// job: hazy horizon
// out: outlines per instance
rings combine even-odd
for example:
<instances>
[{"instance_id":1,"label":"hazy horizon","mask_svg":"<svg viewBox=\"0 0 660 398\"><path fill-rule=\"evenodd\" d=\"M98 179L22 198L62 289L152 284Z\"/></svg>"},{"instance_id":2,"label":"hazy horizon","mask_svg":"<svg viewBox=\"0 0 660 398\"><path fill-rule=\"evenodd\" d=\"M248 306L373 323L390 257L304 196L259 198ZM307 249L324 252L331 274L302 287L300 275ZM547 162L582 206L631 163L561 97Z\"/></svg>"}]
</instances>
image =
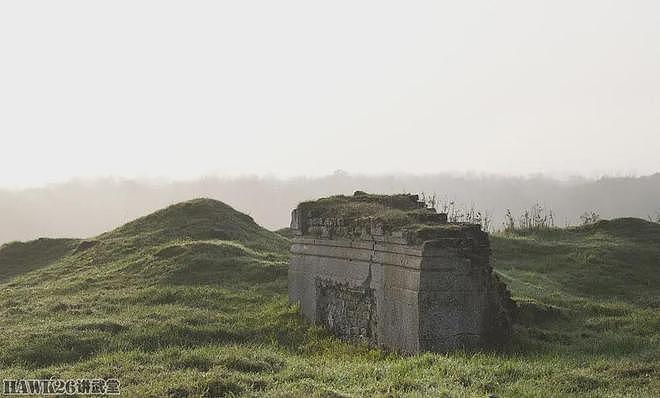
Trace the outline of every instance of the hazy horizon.
<instances>
[{"instance_id":1,"label":"hazy horizon","mask_svg":"<svg viewBox=\"0 0 660 398\"><path fill-rule=\"evenodd\" d=\"M21 190L0 189L0 243L15 240L28 240L40 237L89 237L110 230L134 219L175 203L199 197L206 197L220 200L253 217L257 223L273 230L289 225L290 212L299 202L337 194L351 194L356 190L378 193L417 193L436 194L441 203L455 202L460 208L471 207L490 215L493 229L501 228L505 210L510 209L515 216L537 203L554 212L556 226L578 223L581 213L594 211L604 218L626 217L653 218L660 217L660 173L641 177L614 177L595 179L580 178L560 180L539 176L518 177L496 176L458 176L445 173L421 175L404 174L371 176L338 172L325 176L282 179L270 177L249 177L231 178L209 177L175 182L159 179L128 179L106 178L78 180Z\"/></svg>"},{"instance_id":2,"label":"hazy horizon","mask_svg":"<svg viewBox=\"0 0 660 398\"><path fill-rule=\"evenodd\" d=\"M191 4L168 1L141 1L102 3L81 1L0 3L0 141L0 187L30 187L77 178L96 177L190 179L205 175L291 177L301 175L319 177L341 168L355 174L376 175L404 173L470 173L565 176L645 175L660 171L660 73L660 3L650 1L626 2L585 1L581 2L518 1L493 3L481 0L472 2L335 2L327 4L300 1L219 3L203 1Z\"/></svg>"},{"instance_id":3,"label":"hazy horizon","mask_svg":"<svg viewBox=\"0 0 660 398\"><path fill-rule=\"evenodd\" d=\"M261 180L271 180L286 183L291 181L309 179L320 179L339 175L366 178L411 177L415 178L424 177L430 177L439 175L456 178L472 180L493 178L525 180L543 179L555 181L559 183L572 183L614 178L638 178L649 177L660 174L660 170L644 174L627 172L581 174L573 172L551 173L491 173L483 171L450 171L423 173L416 172L376 173L367 173L353 172L342 169L337 169L329 173L278 175L274 173L258 173L226 174L212 173L189 177L183 177L175 178L162 175L150 176L151 177L111 175L77 176L63 177L62 179L24 185L17 184L4 186L0 185L0 191L16 192L37 189L43 189L77 183L92 184L102 181L111 181L119 183L139 182L149 185L157 185L187 183L209 179L229 181L236 181L256 179Z\"/></svg>"},{"instance_id":4,"label":"hazy horizon","mask_svg":"<svg viewBox=\"0 0 660 398\"><path fill-rule=\"evenodd\" d=\"M539 201L573 222L581 212L596 208L606 217L655 215L660 198L660 133L660 3L648 1L630 3L588 0L577 3L542 1L474 2L335 2L326 4L301 1L196 2L140 1L103 3L78 1L0 2L0 237L0 241L48 236L90 236L169 204L201 195L225 201L271 229L287 225L290 209L302 200L361 190L381 193L434 191L460 203L492 212L496 220L507 207L518 211Z\"/></svg>"}]
</instances>

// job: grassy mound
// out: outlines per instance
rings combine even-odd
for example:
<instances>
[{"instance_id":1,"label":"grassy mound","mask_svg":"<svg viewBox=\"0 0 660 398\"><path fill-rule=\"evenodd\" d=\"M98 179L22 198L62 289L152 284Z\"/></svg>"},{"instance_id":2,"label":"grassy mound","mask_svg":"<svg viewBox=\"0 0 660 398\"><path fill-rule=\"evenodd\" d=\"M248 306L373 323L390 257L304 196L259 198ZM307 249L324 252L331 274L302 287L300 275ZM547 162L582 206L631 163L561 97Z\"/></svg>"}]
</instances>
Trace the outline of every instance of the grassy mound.
<instances>
[{"instance_id":1,"label":"grassy mound","mask_svg":"<svg viewBox=\"0 0 660 398\"><path fill-rule=\"evenodd\" d=\"M565 229L552 229L543 231L523 232L494 238L495 259L510 265L506 268L519 272L523 270L555 280L555 287L560 291L602 299L616 300L645 305L655 308L660 307L660 297L657 290L660 285L660 224L632 218L605 220L591 225ZM496 264L500 273L504 271Z\"/></svg>"},{"instance_id":2,"label":"grassy mound","mask_svg":"<svg viewBox=\"0 0 660 398\"><path fill-rule=\"evenodd\" d=\"M55 239L41 238L36 240L28 242L12 242L0 246L0 282L10 279L14 276L44 267L57 261L63 257L71 253L79 245L79 240L75 239Z\"/></svg>"},{"instance_id":3,"label":"grassy mound","mask_svg":"<svg viewBox=\"0 0 660 398\"><path fill-rule=\"evenodd\" d=\"M99 236L103 240L120 240L124 239L133 240L137 238L144 244L154 244L166 242L176 239L189 239L196 240L215 239L240 242L249 247L261 250L288 250L288 241L259 226L250 216L239 212L219 201L208 199L195 199L189 201L173 205L127 224L113 231Z\"/></svg>"},{"instance_id":4,"label":"grassy mound","mask_svg":"<svg viewBox=\"0 0 660 398\"><path fill-rule=\"evenodd\" d=\"M619 238L646 241L653 241L658 242L657 239L660 234L660 223L651 222L637 218L620 218L612 220L602 220L592 224L576 228L577 231L582 231L587 233L608 235Z\"/></svg>"},{"instance_id":5,"label":"grassy mound","mask_svg":"<svg viewBox=\"0 0 660 398\"><path fill-rule=\"evenodd\" d=\"M5 245L0 250L0 304L3 326L0 330L0 374L3 378L94 377L118 377L125 396L153 397L220 396L488 396L657 396L660 389L658 373L660 318L658 314L660 239L656 226L617 220L589 228L493 237L494 264L498 274L507 283L522 309L513 344L501 352L434 354L406 357L340 342L326 332L305 324L286 300L288 239L257 226L252 219L217 201L202 199L175 205L89 240L45 240Z\"/></svg>"}]
</instances>

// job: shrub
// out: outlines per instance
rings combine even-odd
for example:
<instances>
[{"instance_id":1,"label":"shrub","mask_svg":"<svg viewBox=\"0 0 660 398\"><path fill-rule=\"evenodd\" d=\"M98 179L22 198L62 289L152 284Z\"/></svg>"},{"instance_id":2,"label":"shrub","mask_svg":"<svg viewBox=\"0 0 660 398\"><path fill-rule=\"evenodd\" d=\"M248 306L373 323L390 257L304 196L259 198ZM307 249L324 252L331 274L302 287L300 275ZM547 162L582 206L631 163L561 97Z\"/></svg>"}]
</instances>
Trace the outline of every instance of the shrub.
<instances>
[{"instance_id":1,"label":"shrub","mask_svg":"<svg viewBox=\"0 0 660 398\"><path fill-rule=\"evenodd\" d=\"M593 211L585 211L580 217L580 222L582 226L586 225L593 224L601 220L600 216L597 212Z\"/></svg>"},{"instance_id":2,"label":"shrub","mask_svg":"<svg viewBox=\"0 0 660 398\"><path fill-rule=\"evenodd\" d=\"M536 203L529 209L524 209L519 217L514 217L510 209L506 209L503 229L505 232L524 231L532 231L549 229L555 227L554 212L550 209L544 207L538 203Z\"/></svg>"}]
</instances>

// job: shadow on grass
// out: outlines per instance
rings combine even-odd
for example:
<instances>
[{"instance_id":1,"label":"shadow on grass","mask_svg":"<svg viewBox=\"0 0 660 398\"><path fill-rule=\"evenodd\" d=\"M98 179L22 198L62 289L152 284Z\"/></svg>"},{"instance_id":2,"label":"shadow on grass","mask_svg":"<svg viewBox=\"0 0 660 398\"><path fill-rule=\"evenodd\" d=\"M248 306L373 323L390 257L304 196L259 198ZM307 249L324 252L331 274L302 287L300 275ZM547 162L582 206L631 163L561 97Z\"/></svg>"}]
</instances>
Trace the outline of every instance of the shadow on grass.
<instances>
[{"instance_id":1,"label":"shadow on grass","mask_svg":"<svg viewBox=\"0 0 660 398\"><path fill-rule=\"evenodd\" d=\"M76 239L57 239L41 238L36 240L28 242L14 242L5 244L0 247L0 283L5 282L19 275L45 267L56 262L65 256L72 253L80 241Z\"/></svg>"}]
</instances>

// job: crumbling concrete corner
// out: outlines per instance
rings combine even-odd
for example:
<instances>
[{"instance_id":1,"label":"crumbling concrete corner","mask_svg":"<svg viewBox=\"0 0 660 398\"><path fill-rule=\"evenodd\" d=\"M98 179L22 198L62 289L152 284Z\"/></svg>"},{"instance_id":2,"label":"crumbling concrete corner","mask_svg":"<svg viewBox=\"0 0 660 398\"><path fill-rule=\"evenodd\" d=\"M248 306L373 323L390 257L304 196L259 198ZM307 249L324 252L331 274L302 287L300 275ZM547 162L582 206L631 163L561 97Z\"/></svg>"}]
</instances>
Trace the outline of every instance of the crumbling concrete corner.
<instances>
[{"instance_id":1,"label":"crumbling concrete corner","mask_svg":"<svg viewBox=\"0 0 660 398\"><path fill-rule=\"evenodd\" d=\"M444 352L457 349L480 349L505 343L511 333L511 312L515 307L505 286L493 275L489 260L490 252L488 235L476 224L448 223L446 215L427 208L415 195L388 196L357 193L353 196L340 196L302 203L292 213L291 227L294 233L289 274L289 298L292 303L299 303L303 315L313 323L326 326L343 340L362 342L405 353L415 353L426 351Z\"/></svg>"}]
</instances>

